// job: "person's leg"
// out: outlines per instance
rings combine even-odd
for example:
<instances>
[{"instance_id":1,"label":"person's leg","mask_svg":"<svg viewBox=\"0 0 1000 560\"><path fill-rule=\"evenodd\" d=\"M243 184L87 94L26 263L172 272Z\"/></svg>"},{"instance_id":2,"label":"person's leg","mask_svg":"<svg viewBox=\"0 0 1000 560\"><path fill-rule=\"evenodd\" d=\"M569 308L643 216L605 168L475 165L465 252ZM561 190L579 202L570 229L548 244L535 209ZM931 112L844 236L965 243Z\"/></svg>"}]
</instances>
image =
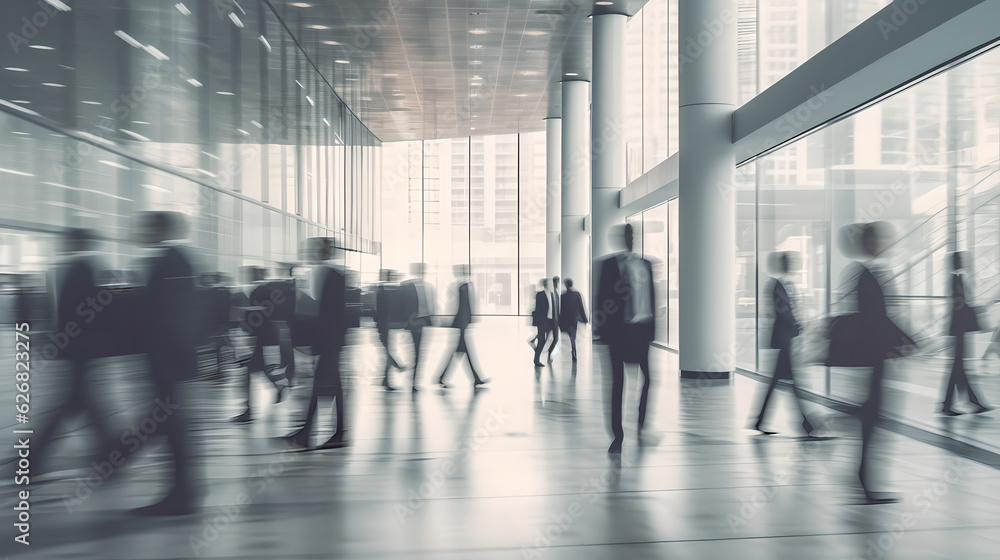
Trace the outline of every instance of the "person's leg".
<instances>
[{"instance_id":1,"label":"person's leg","mask_svg":"<svg viewBox=\"0 0 1000 560\"><path fill-rule=\"evenodd\" d=\"M576 337L577 331L577 327L572 325L567 331L567 335L570 340L572 351L572 359L575 361L577 358Z\"/></svg>"},{"instance_id":2,"label":"person's leg","mask_svg":"<svg viewBox=\"0 0 1000 560\"><path fill-rule=\"evenodd\" d=\"M117 443L107 423L105 412L98 403L89 379L89 362L85 360L75 360L72 367L76 368L76 377L82 380L75 389L76 398L81 410L90 416L98 441L99 453L106 453L111 451Z\"/></svg>"},{"instance_id":3,"label":"person's leg","mask_svg":"<svg viewBox=\"0 0 1000 560\"><path fill-rule=\"evenodd\" d=\"M956 364L961 364L955 376L954 390L958 391L965 391L971 403L981 408L985 407L980 401L969 381L964 362L965 352L965 335L960 335L956 337L955 355Z\"/></svg>"},{"instance_id":4,"label":"person's leg","mask_svg":"<svg viewBox=\"0 0 1000 560\"><path fill-rule=\"evenodd\" d=\"M76 365L76 360L70 363L70 386L69 391L61 403L53 409L47 422L37 435L31 451L34 466L40 468L50 445L54 442L59 426L66 417L77 410L76 395L82 391L86 382Z\"/></svg>"},{"instance_id":5,"label":"person's leg","mask_svg":"<svg viewBox=\"0 0 1000 560\"><path fill-rule=\"evenodd\" d=\"M881 406L882 392L882 378L884 371L884 362L880 361L873 367L868 400L860 407L861 435L862 442L859 469L859 479L866 494L870 493L872 480L871 455L872 441L878 421Z\"/></svg>"},{"instance_id":6,"label":"person's leg","mask_svg":"<svg viewBox=\"0 0 1000 560\"><path fill-rule=\"evenodd\" d=\"M541 365L540 358L545 345L547 333L547 327L542 325L537 327L537 344L535 348L534 361L534 365Z\"/></svg>"},{"instance_id":7,"label":"person's leg","mask_svg":"<svg viewBox=\"0 0 1000 560\"><path fill-rule=\"evenodd\" d=\"M471 350L466 337L466 329L460 329L459 341L457 350L456 352L463 354L469 365L470 370L472 374L474 382L477 385L483 384L486 381L479 374L476 368L475 364L478 360L472 355Z\"/></svg>"},{"instance_id":8,"label":"person's leg","mask_svg":"<svg viewBox=\"0 0 1000 560\"><path fill-rule=\"evenodd\" d=\"M640 398L638 422L638 428L641 432L644 426L647 409L648 397L651 384L651 377L649 368L648 351L648 347L646 352L640 356L639 366L644 379L643 385Z\"/></svg>"},{"instance_id":9,"label":"person's leg","mask_svg":"<svg viewBox=\"0 0 1000 560\"><path fill-rule=\"evenodd\" d=\"M335 353L331 365L332 373L331 377L333 385L333 391L336 409L335 416L336 426L333 438L337 440L343 440L344 434L346 430L345 420L346 416L346 404L341 376L340 359L340 348Z\"/></svg>"},{"instance_id":10,"label":"person's leg","mask_svg":"<svg viewBox=\"0 0 1000 560\"><path fill-rule=\"evenodd\" d=\"M418 384L418 374L420 362L422 333L423 325L417 325L410 329L414 347L413 381L413 387L416 388Z\"/></svg>"},{"instance_id":11,"label":"person's leg","mask_svg":"<svg viewBox=\"0 0 1000 560\"><path fill-rule=\"evenodd\" d=\"M624 364L621 349L610 346L612 383L611 392L611 428L613 436L613 442L608 452L615 453L620 452L624 436L622 424L622 414L624 382Z\"/></svg>"},{"instance_id":12,"label":"person's leg","mask_svg":"<svg viewBox=\"0 0 1000 560\"><path fill-rule=\"evenodd\" d=\"M959 384L959 380L963 377L964 371L964 335L959 334L955 336L954 347L954 352L952 366L946 382L944 398L942 402L942 412L948 413L951 409L954 402L954 396Z\"/></svg>"},{"instance_id":13,"label":"person's leg","mask_svg":"<svg viewBox=\"0 0 1000 560\"><path fill-rule=\"evenodd\" d=\"M769 402L780 380L789 374L787 370L789 363L789 349L779 349L774 372L769 383L764 395L759 413L754 427L759 431L766 431L761 428L765 420Z\"/></svg>"},{"instance_id":14,"label":"person's leg","mask_svg":"<svg viewBox=\"0 0 1000 560\"><path fill-rule=\"evenodd\" d=\"M398 368L398 365L393 358L389 349L389 329L379 329L378 333L380 342L384 348L386 357L383 374L383 381L382 385L387 388L391 389L392 387L389 381L389 376L390 368L394 366Z\"/></svg>"},{"instance_id":15,"label":"person's leg","mask_svg":"<svg viewBox=\"0 0 1000 560\"><path fill-rule=\"evenodd\" d=\"M551 362L552 354L558 343L560 335L560 329L557 320L552 320L550 326L550 330L552 334L552 341L548 351L548 357Z\"/></svg>"}]
</instances>

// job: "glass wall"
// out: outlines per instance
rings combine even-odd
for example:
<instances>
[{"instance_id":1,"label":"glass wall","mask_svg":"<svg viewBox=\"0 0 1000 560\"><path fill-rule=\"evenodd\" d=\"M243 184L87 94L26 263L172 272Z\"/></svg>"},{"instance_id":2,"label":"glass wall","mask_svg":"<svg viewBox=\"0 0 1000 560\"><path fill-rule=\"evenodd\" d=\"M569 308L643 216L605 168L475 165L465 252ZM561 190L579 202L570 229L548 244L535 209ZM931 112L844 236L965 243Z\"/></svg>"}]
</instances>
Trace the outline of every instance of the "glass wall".
<instances>
[{"instance_id":1,"label":"glass wall","mask_svg":"<svg viewBox=\"0 0 1000 560\"><path fill-rule=\"evenodd\" d=\"M226 4L150 0L118 3L113 10L105 2L75 3L71 11L54 13L22 47L0 51L0 176L5 203L0 210L0 231L24 259L3 258L0 269L11 271L47 262L52 250L49 236L68 226L93 228L103 235L109 267L130 267L135 214L145 210L174 210L188 215L193 225L191 239L205 269L236 277L240 266L251 264L279 268L298 259L299 242L310 236L332 236L351 252L378 253L380 237L378 173L381 145L329 87L266 3ZM41 2L12 0L0 7L8 22L40 11Z\"/></svg>"},{"instance_id":2,"label":"glass wall","mask_svg":"<svg viewBox=\"0 0 1000 560\"><path fill-rule=\"evenodd\" d=\"M967 253L966 291L976 306L994 302L1000 292L1000 95L1000 51L991 51L920 83L740 168L737 244L737 339L746 348L752 341L746 326L755 293L758 313L757 342L748 347L761 349L755 364L750 353L742 353L738 365L767 372L773 366L774 352L769 350L771 269L769 259L771 253L789 251L800 254L800 267L789 276L800 320L806 327L799 346L799 361L812 388L824 391L832 374L834 392L839 372L818 365L817 342L823 337L827 316L852 311L856 264L840 252L837 235L844 225L880 220L891 223L897 238L877 272L887 286L890 314L926 349L941 348L941 338L947 331L949 285L948 253L956 249ZM989 334L978 337L969 355L981 354ZM750 279L754 268L757 272L755 292Z\"/></svg>"},{"instance_id":3,"label":"glass wall","mask_svg":"<svg viewBox=\"0 0 1000 560\"><path fill-rule=\"evenodd\" d=\"M677 235L678 231L678 200L676 199L628 217L627 222L631 224L636 235L633 250L651 262L656 299L656 341L669 347L676 348L677 342L679 292Z\"/></svg>"},{"instance_id":4,"label":"glass wall","mask_svg":"<svg viewBox=\"0 0 1000 560\"><path fill-rule=\"evenodd\" d=\"M383 267L406 271L412 262L427 263L427 280L437 288L439 309L446 313L448 287L453 281L453 266L461 264L470 265L477 298L477 313L500 315L528 314L533 304L531 287L545 274L546 145L544 132L453 139L387 143L383 171L383 228L393 228L384 232Z\"/></svg>"}]
</instances>

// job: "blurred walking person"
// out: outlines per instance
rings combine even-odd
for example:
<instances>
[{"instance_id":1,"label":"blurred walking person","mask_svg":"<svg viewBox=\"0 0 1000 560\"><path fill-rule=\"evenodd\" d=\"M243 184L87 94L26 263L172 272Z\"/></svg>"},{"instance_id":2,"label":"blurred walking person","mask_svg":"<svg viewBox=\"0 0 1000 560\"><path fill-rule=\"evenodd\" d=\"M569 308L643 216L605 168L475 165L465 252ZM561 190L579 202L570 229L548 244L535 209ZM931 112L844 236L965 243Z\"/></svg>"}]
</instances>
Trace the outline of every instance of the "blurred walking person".
<instances>
[{"instance_id":1,"label":"blurred walking person","mask_svg":"<svg viewBox=\"0 0 1000 560\"><path fill-rule=\"evenodd\" d=\"M798 385L795 381L791 359L792 340L800 334L800 327L794 312L793 300L786 285L791 285L787 277L793 270L797 270L800 261L797 253L782 252L770 254L774 274L771 291L774 320L770 347L779 350L773 375L764 395L754 427L757 431L769 435L776 433L763 428L770 400L779 382L784 379L792 383L796 401L803 419L802 426L807 435L812 435L813 428L806 415Z\"/></svg>"},{"instance_id":2,"label":"blurred walking person","mask_svg":"<svg viewBox=\"0 0 1000 560\"><path fill-rule=\"evenodd\" d=\"M599 326L601 341L609 346L611 361L612 386L611 391L611 416L610 421L613 440L608 452L614 454L621 453L624 436L622 424L622 414L624 386L624 363L638 363L645 381L641 391L638 418L638 428L641 433L644 425L651 381L648 358L649 348L655 337L654 311L656 307L651 263L633 252L634 235L631 223L614 227L608 235L612 245L621 250L607 258L601 263L597 297L600 303L597 307L603 314L600 320L595 317L595 325Z\"/></svg>"},{"instance_id":3,"label":"blurred walking person","mask_svg":"<svg viewBox=\"0 0 1000 560\"><path fill-rule=\"evenodd\" d=\"M39 432L32 454L39 471L60 425L74 415L87 415L92 422L100 455L106 454L114 444L114 438L106 422L105 412L97 403L91 381L88 376L94 348L99 335L96 331L100 326L95 308L83 306L87 302L98 301L98 289L95 283L95 235L91 230L72 228L64 233L64 257L53 266L52 273L56 317L54 340L59 350L56 358L68 361L71 376L66 384L68 390L62 403L55 407L47 423Z\"/></svg>"},{"instance_id":4,"label":"blurred walking person","mask_svg":"<svg viewBox=\"0 0 1000 560\"><path fill-rule=\"evenodd\" d=\"M412 336L414 356L412 392L418 391L418 374L420 365L422 336L424 328L431 325L431 318L434 314L433 295L433 290L429 284L424 281L425 265L421 263L412 263L411 268L411 279L402 284L402 297L408 318L407 329Z\"/></svg>"},{"instance_id":5,"label":"blurred walking person","mask_svg":"<svg viewBox=\"0 0 1000 560\"><path fill-rule=\"evenodd\" d=\"M566 290L561 296L559 320L559 325L560 329L566 332L571 344L573 362L577 361L576 336L579 323L587 324L588 320L581 293L573 289L574 283L572 279L566 277L565 282Z\"/></svg>"},{"instance_id":6,"label":"blurred walking person","mask_svg":"<svg viewBox=\"0 0 1000 560\"><path fill-rule=\"evenodd\" d=\"M158 254L150 261L145 292L144 319L148 324L146 347L149 355L150 369L158 406L166 412L158 430L165 435L172 451L174 484L167 496L157 503L137 510L141 515L181 515L193 513L196 503L196 485L193 472L191 443L181 382L195 378L197 371L195 328L195 276L190 258L179 243L186 235L186 222L180 214L173 212L148 212L140 218L141 229L140 236L145 244L158 249Z\"/></svg>"},{"instance_id":7,"label":"blurred walking person","mask_svg":"<svg viewBox=\"0 0 1000 560\"><path fill-rule=\"evenodd\" d=\"M556 317L555 312L555 307L552 294L548 288L548 278L542 278L539 284L540 288L535 295L535 305L532 314L532 325L537 328L537 333L535 338L529 342L534 351L533 363L535 367L543 367L540 358L546 343L548 334L552 327L553 321Z\"/></svg>"},{"instance_id":8,"label":"blurred walking person","mask_svg":"<svg viewBox=\"0 0 1000 560\"><path fill-rule=\"evenodd\" d=\"M475 365L477 359L473 357L466 332L473 320L474 314L472 304L474 297L473 287L470 278L468 265L456 265L454 269L457 283L454 294L457 300L456 314L452 323L452 328L458 329L459 333L457 345L453 352L449 354L449 359L438 379L438 383L444 388L448 387L444 380L448 370L456 357L467 359L473 378L474 386L478 388L490 382L490 378L482 378L477 371Z\"/></svg>"},{"instance_id":9,"label":"blurred walking person","mask_svg":"<svg viewBox=\"0 0 1000 560\"><path fill-rule=\"evenodd\" d=\"M981 330L975 309L968 304L963 276L964 266L962 252L956 252L951 255L951 262L953 270L951 281L951 314L949 335L955 337L953 362L945 388L944 398L940 410L944 415L955 416L963 413L953 408L956 393L965 391L971 404L976 407L973 413L981 413L992 409L983 404L970 384L965 367L965 339L967 333Z\"/></svg>"},{"instance_id":10,"label":"blurred walking person","mask_svg":"<svg viewBox=\"0 0 1000 560\"><path fill-rule=\"evenodd\" d=\"M381 269L380 274L380 282L376 289L376 297L375 322L380 342L385 350L386 358L382 385L389 391L396 390L390 381L390 367L399 370L404 369L393 356L390 348L391 332L393 325L394 314L399 304L398 299L399 287L396 283L398 279L395 270Z\"/></svg>"},{"instance_id":11,"label":"blurred walking person","mask_svg":"<svg viewBox=\"0 0 1000 560\"><path fill-rule=\"evenodd\" d=\"M552 356L560 337L560 328L559 323L561 308L560 291L559 289L560 279L559 275L552 278L552 295L551 300L553 307L553 317L550 324L551 341L551 345L548 350L548 361L552 362Z\"/></svg>"},{"instance_id":12,"label":"blurred walking person","mask_svg":"<svg viewBox=\"0 0 1000 560\"><path fill-rule=\"evenodd\" d=\"M313 349L313 354L317 356L312 389L304 423L300 429L286 437L287 442L299 447L309 448L320 396L331 396L334 400L336 428L333 436L316 449L342 448L346 446L345 407L340 361L348 327L346 295L347 285L345 272L330 264L334 250L332 240L328 238L315 238L310 240L313 265L311 273L311 284L314 297L318 305L318 314Z\"/></svg>"}]
</instances>

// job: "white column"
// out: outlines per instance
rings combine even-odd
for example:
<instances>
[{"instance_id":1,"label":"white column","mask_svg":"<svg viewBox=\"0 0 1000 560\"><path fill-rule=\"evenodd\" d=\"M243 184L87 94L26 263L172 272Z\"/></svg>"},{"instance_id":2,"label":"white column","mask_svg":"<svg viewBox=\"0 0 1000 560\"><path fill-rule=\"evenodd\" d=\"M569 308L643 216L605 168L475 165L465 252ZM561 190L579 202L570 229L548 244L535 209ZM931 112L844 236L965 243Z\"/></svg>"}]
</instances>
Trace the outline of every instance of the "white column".
<instances>
[{"instance_id":1,"label":"white column","mask_svg":"<svg viewBox=\"0 0 1000 560\"><path fill-rule=\"evenodd\" d=\"M595 262L613 251L607 235L613 225L624 223L625 216L619 207L619 193L626 183L626 151L623 131L625 87L624 83L626 15L615 13L593 15L592 136L592 164L591 261ZM597 281L595 277L591 285L596 287ZM593 274L600 274L595 265Z\"/></svg>"},{"instance_id":2,"label":"white column","mask_svg":"<svg viewBox=\"0 0 1000 560\"><path fill-rule=\"evenodd\" d=\"M589 238L584 226L586 217L590 212L590 184L589 83L582 80L562 81L562 127L561 180L562 190L561 203L562 237L561 250L562 254L561 271L563 277L573 279L577 290L589 295Z\"/></svg>"},{"instance_id":3,"label":"white column","mask_svg":"<svg viewBox=\"0 0 1000 560\"><path fill-rule=\"evenodd\" d=\"M732 145L732 115L735 109L737 64L737 0L680 0L678 21L679 37L679 141L679 288L680 292L679 359L682 378L728 379L735 363L735 313L734 284L735 258L735 160Z\"/></svg>"},{"instance_id":4,"label":"white column","mask_svg":"<svg viewBox=\"0 0 1000 560\"><path fill-rule=\"evenodd\" d=\"M562 119L558 117L551 117L546 119L547 165L546 210L546 276L550 278L554 276L561 276L561 263L562 259L561 244L562 218L562 161L561 157L562 149Z\"/></svg>"}]
</instances>

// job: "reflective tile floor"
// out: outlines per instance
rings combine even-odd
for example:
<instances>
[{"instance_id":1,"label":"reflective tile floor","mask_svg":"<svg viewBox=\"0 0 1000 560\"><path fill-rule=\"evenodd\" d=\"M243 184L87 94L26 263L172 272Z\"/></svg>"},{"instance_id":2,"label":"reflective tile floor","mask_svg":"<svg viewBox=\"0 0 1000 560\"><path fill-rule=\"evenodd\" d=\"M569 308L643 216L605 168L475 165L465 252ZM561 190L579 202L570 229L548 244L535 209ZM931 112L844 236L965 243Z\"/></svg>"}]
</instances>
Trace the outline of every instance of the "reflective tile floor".
<instances>
[{"instance_id":1,"label":"reflective tile floor","mask_svg":"<svg viewBox=\"0 0 1000 560\"><path fill-rule=\"evenodd\" d=\"M183 406L191 420L204 502L195 516L147 520L128 513L161 497L170 468L166 451L154 438L143 444L129 463L106 482L93 466L86 419L70 423L54 447L47 474L34 478L31 497L31 547L13 544L14 487L6 473L0 484L0 557L23 558L168 559L198 557L242 559L401 558L451 559L728 558L757 559L996 558L1000 540L1000 472L890 431L878 431L879 489L900 492L901 503L865 506L856 479L858 442L854 420L807 402L808 409L836 439L811 440L801 437L788 394L778 395L769 425L782 433L764 437L744 428L762 385L744 377L717 383L679 381L674 354L654 349L651 417L641 438L635 431L637 372L628 370L625 452L618 458L607 455L605 353L581 341L579 366L574 368L565 349L556 355L551 366L536 371L531 365L530 330L523 319L499 318L478 322L473 337L484 375L494 378L488 389L473 391L465 365L451 372L455 386L444 391L432 384L457 333L448 329L430 329L425 338L426 369L420 372L421 391L410 392L409 374L393 373L394 393L381 388L381 361L372 332L357 332L343 362L349 379L347 428L351 446L342 450L291 452L278 440L301 420L307 396L309 358L300 354L298 384L280 405L263 377L254 381L255 421L237 425L226 420L241 411L237 370L189 383ZM108 360L95 371L94 385L116 431L124 432L150 415L151 403L141 358ZM33 378L34 421L43 422L65 384L57 366ZM11 409L0 417L0 460L13 456L13 383L0 384L0 401ZM317 444L332 432L330 410L324 406ZM393 340L406 363L412 354L402 334ZM982 430L997 431L994 413L983 418ZM10 372L10 355L3 355L3 367Z\"/></svg>"}]
</instances>

